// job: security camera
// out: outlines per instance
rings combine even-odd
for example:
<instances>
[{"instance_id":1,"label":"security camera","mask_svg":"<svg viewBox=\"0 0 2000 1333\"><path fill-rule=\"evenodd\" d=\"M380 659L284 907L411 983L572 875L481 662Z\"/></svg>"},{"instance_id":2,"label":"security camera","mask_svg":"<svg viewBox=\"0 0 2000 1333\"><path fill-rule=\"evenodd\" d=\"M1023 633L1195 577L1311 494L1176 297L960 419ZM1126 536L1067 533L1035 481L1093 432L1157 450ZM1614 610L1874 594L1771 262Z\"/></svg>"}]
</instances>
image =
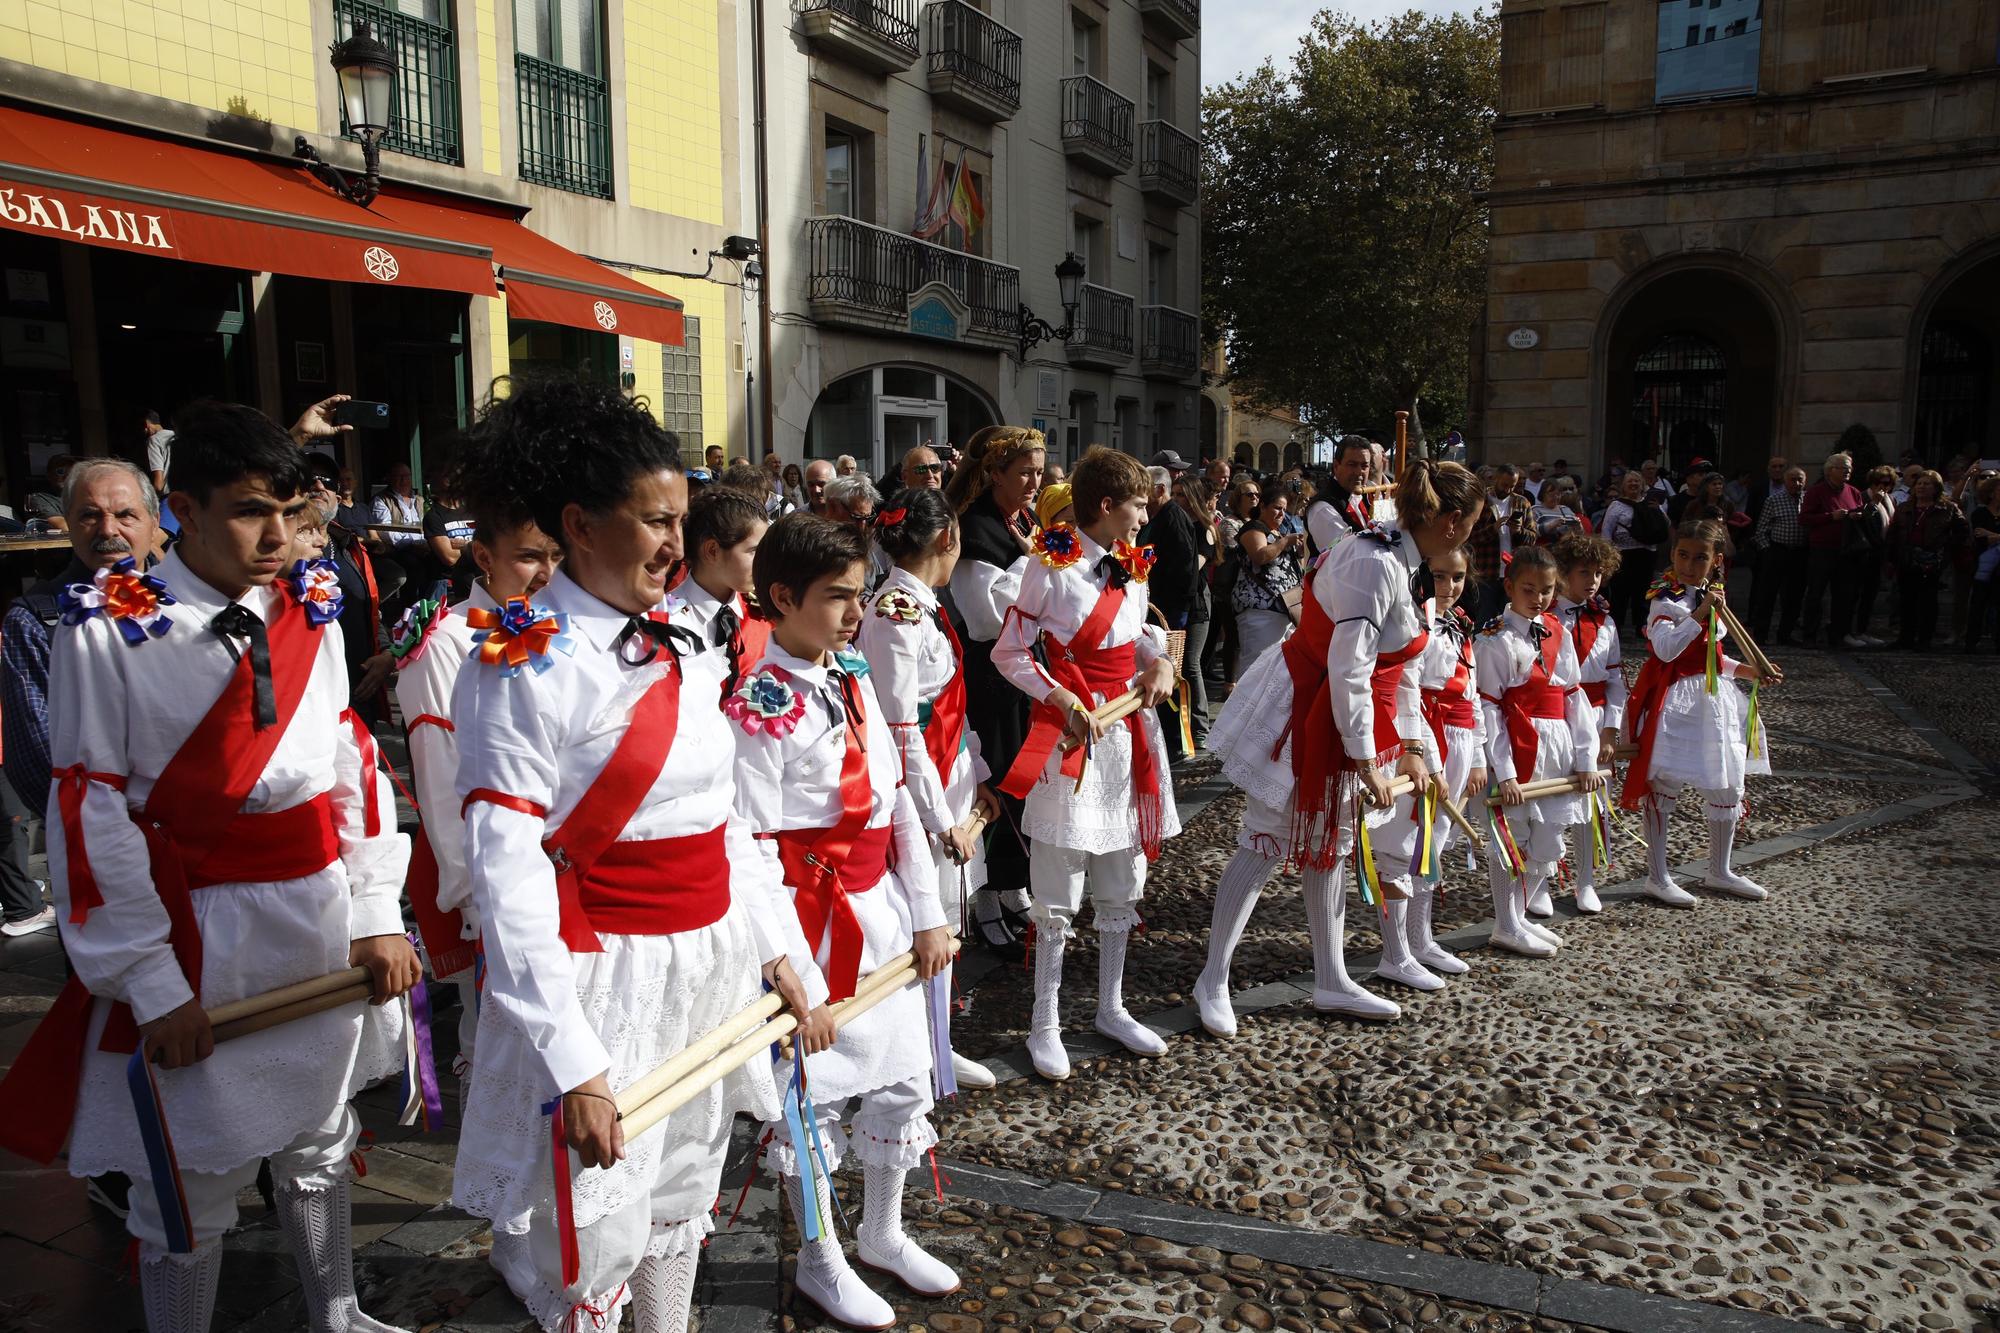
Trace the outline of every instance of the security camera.
<instances>
[{"instance_id":1,"label":"security camera","mask_svg":"<svg viewBox=\"0 0 2000 1333\"><path fill-rule=\"evenodd\" d=\"M720 253L727 259L740 262L754 257L761 253L761 247L755 238L739 235L730 235L723 241Z\"/></svg>"},{"instance_id":2,"label":"security camera","mask_svg":"<svg viewBox=\"0 0 2000 1333\"><path fill-rule=\"evenodd\" d=\"M753 283L760 281L764 274L764 270L761 262L752 258L744 267L743 276L746 281Z\"/></svg>"}]
</instances>

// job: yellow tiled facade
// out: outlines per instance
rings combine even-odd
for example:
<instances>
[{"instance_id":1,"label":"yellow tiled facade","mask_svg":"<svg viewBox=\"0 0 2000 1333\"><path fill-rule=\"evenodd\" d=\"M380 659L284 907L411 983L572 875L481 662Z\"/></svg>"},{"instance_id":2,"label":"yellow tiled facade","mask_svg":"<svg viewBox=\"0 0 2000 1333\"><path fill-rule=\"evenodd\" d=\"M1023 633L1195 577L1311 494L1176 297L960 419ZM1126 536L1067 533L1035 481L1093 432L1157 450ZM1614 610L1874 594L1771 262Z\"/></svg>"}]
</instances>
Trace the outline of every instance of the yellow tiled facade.
<instances>
[{"instance_id":1,"label":"yellow tiled facade","mask_svg":"<svg viewBox=\"0 0 2000 1333\"><path fill-rule=\"evenodd\" d=\"M713 0L655 0L625 6L624 37L626 114L632 205L719 225L723 216L723 169L717 12Z\"/></svg>"}]
</instances>

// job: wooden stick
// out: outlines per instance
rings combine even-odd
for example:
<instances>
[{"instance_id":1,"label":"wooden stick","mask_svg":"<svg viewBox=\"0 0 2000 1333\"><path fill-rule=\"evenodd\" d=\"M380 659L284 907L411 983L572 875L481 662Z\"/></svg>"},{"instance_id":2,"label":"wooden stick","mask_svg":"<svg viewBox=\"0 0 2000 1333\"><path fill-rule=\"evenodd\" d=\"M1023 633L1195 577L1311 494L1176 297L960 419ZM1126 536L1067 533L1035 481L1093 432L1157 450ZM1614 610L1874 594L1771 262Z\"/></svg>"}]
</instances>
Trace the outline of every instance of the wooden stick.
<instances>
[{"instance_id":1,"label":"wooden stick","mask_svg":"<svg viewBox=\"0 0 2000 1333\"><path fill-rule=\"evenodd\" d=\"M328 991L289 1003L254 1011L220 1024L211 1023L213 1041L221 1043L285 1024L294 1020L370 999L373 992L372 980L348 983L340 989ZM366 977L366 969L356 969L362 972Z\"/></svg>"},{"instance_id":2,"label":"wooden stick","mask_svg":"<svg viewBox=\"0 0 2000 1333\"><path fill-rule=\"evenodd\" d=\"M774 991L763 996L619 1092L615 1100L621 1115L629 1117L649 1100L670 1087L696 1068L733 1045L747 1033L774 1016L784 1007L782 997Z\"/></svg>"},{"instance_id":3,"label":"wooden stick","mask_svg":"<svg viewBox=\"0 0 2000 1333\"><path fill-rule=\"evenodd\" d=\"M1140 708L1142 696L1139 690L1135 688L1109 699L1094 712L1093 716L1103 725L1108 726L1123 719ZM1066 736L1060 746L1061 753L1067 754L1078 748L1079 744L1074 738Z\"/></svg>"},{"instance_id":4,"label":"wooden stick","mask_svg":"<svg viewBox=\"0 0 2000 1333\"><path fill-rule=\"evenodd\" d=\"M1584 792L1581 774L1567 777L1537 780L1520 785L1521 794L1525 800L1534 800L1553 795ZM1499 795L1487 797L1487 805L1500 808L1504 803Z\"/></svg>"},{"instance_id":5,"label":"wooden stick","mask_svg":"<svg viewBox=\"0 0 2000 1333\"><path fill-rule=\"evenodd\" d=\"M351 987L356 984L370 985L371 979L368 969L358 966L216 1006L207 1012L212 1027L230 1024L259 1013Z\"/></svg>"},{"instance_id":6,"label":"wooden stick","mask_svg":"<svg viewBox=\"0 0 2000 1333\"><path fill-rule=\"evenodd\" d=\"M620 1105L627 1141L651 1129L702 1092L768 1048L771 1043L791 1034L798 1028L797 1015L787 1012L778 1014L632 1111L626 1111L621 1096ZM832 1006L832 1015L837 1029L853 1021L917 978L914 951L905 951L864 977L853 996ZM960 946L955 938L950 945L954 955Z\"/></svg>"},{"instance_id":7,"label":"wooden stick","mask_svg":"<svg viewBox=\"0 0 2000 1333\"><path fill-rule=\"evenodd\" d=\"M1719 617L1727 634L1736 640L1737 644L1751 664L1757 668L1761 675L1769 677L1773 670L1772 664L1759 645L1746 632L1730 607L1724 602L1717 607Z\"/></svg>"},{"instance_id":8,"label":"wooden stick","mask_svg":"<svg viewBox=\"0 0 2000 1333\"><path fill-rule=\"evenodd\" d=\"M1638 756L1639 748L1636 743L1616 743L1612 752L1614 761L1631 761Z\"/></svg>"},{"instance_id":9,"label":"wooden stick","mask_svg":"<svg viewBox=\"0 0 2000 1333\"><path fill-rule=\"evenodd\" d=\"M1440 806L1451 820L1470 838L1476 843L1481 840L1481 835L1471 823L1461 807L1450 800L1439 786L1437 794L1437 799Z\"/></svg>"},{"instance_id":10,"label":"wooden stick","mask_svg":"<svg viewBox=\"0 0 2000 1333\"><path fill-rule=\"evenodd\" d=\"M1400 478L1407 465L1407 453L1410 413L1406 410L1398 410L1395 414L1396 423L1395 432L1395 446L1393 478Z\"/></svg>"}]
</instances>

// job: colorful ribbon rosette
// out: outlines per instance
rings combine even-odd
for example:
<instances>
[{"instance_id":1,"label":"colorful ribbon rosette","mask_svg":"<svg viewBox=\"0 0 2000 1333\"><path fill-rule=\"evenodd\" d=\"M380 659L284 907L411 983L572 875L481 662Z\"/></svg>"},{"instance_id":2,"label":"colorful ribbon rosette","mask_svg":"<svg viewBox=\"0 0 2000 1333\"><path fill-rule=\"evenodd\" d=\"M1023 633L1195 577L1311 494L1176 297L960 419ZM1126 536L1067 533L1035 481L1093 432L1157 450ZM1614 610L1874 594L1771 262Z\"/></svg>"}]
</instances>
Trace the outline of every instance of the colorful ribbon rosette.
<instances>
[{"instance_id":1,"label":"colorful ribbon rosette","mask_svg":"<svg viewBox=\"0 0 2000 1333\"><path fill-rule=\"evenodd\" d=\"M96 572L91 583L71 583L57 594L62 623L74 626L100 614L114 621L127 644L136 645L165 634L174 622L163 613L163 607L177 603L162 580L140 571L133 557L128 557Z\"/></svg>"},{"instance_id":2,"label":"colorful ribbon rosette","mask_svg":"<svg viewBox=\"0 0 2000 1333\"><path fill-rule=\"evenodd\" d=\"M1136 546L1122 539L1114 541L1112 553L1133 580L1139 582L1147 582L1157 561L1157 554L1153 545Z\"/></svg>"},{"instance_id":3,"label":"colorful ribbon rosette","mask_svg":"<svg viewBox=\"0 0 2000 1333\"><path fill-rule=\"evenodd\" d=\"M341 612L344 599L339 584L337 565L329 558L296 561L286 578L293 594L305 607L309 623L315 626L321 626L337 619Z\"/></svg>"},{"instance_id":4,"label":"colorful ribbon rosette","mask_svg":"<svg viewBox=\"0 0 2000 1333\"><path fill-rule=\"evenodd\" d=\"M790 673L778 666L767 666L744 680L723 702L723 711L750 735L766 732L778 737L787 736L793 731L804 714L806 705L804 696L792 686Z\"/></svg>"},{"instance_id":5,"label":"colorful ribbon rosette","mask_svg":"<svg viewBox=\"0 0 2000 1333\"><path fill-rule=\"evenodd\" d=\"M1067 524L1058 524L1041 530L1034 539L1034 548L1044 566L1053 569L1066 569L1081 559L1083 552L1081 540L1075 529Z\"/></svg>"},{"instance_id":6,"label":"colorful ribbon rosette","mask_svg":"<svg viewBox=\"0 0 2000 1333\"><path fill-rule=\"evenodd\" d=\"M513 677L526 668L540 675L553 664L552 652L574 653L574 643L567 632L567 616L535 605L524 597L512 597L497 611L485 608L469 608L466 613L467 625L475 630L473 658L487 666L498 666L503 677Z\"/></svg>"}]
</instances>

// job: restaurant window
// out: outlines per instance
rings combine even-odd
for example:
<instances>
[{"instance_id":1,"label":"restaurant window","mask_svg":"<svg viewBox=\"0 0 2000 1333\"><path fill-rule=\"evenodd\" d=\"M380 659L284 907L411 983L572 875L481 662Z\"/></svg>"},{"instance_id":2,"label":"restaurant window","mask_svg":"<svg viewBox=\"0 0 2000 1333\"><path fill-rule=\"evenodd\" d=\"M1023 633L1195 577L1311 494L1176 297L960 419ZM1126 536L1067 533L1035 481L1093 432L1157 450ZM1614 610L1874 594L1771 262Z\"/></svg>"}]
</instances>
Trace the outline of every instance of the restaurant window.
<instances>
[{"instance_id":1,"label":"restaurant window","mask_svg":"<svg viewBox=\"0 0 2000 1333\"><path fill-rule=\"evenodd\" d=\"M1662 0L1658 14L1655 103L1750 94L1757 91L1762 27L1762 0L1715 0L1700 12L1701 23L1687 22L1693 11L1674 0Z\"/></svg>"},{"instance_id":2,"label":"restaurant window","mask_svg":"<svg viewBox=\"0 0 2000 1333\"><path fill-rule=\"evenodd\" d=\"M659 415L663 425L679 436L683 457L699 460L704 454L702 385L701 320L687 316L684 320L684 343L680 346L662 346L662 384Z\"/></svg>"}]
</instances>

